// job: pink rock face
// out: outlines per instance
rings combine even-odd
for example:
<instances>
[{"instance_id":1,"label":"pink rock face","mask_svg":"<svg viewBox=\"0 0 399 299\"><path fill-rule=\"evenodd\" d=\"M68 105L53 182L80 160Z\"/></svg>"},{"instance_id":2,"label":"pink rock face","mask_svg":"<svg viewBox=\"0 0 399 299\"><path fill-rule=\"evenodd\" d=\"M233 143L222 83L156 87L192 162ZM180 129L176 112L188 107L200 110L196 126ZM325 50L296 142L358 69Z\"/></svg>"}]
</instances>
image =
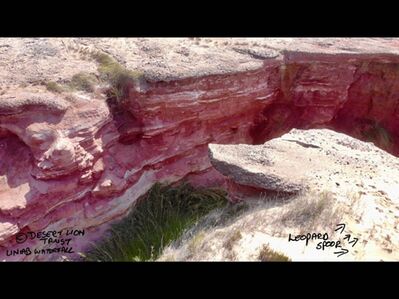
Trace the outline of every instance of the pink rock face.
<instances>
[{"instance_id":1,"label":"pink rock face","mask_svg":"<svg viewBox=\"0 0 399 299\"><path fill-rule=\"evenodd\" d=\"M186 179L197 185L228 187L231 182L212 167L208 155L208 143L231 144L259 144L283 134L294 128L329 128L370 142L399 157L399 56L378 54L312 54L295 51L284 53L283 57L265 60L262 68L233 74L214 75L164 82L148 82L145 89L130 88L123 109L110 110L104 100L79 98L69 101L50 93L7 93L0 101L0 260L52 260L64 255L72 257L101 235L109 223L126 215L133 203L156 182L175 182ZM48 255L22 254L11 255L12 250L23 249L29 245L42 249L52 247L37 239L21 243L17 242L18 233L66 230L70 229L85 230L85 235L72 238L74 254L56 253ZM234 185L228 188L234 191Z\"/></svg>"}]
</instances>

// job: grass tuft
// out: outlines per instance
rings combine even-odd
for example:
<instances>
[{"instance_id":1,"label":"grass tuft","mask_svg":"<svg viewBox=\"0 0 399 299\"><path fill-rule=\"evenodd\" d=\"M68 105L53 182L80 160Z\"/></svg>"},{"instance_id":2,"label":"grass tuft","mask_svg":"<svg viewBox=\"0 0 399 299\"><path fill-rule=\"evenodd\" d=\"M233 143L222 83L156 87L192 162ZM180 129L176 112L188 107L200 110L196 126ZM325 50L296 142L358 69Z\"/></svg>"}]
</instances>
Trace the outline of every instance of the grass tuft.
<instances>
[{"instance_id":1,"label":"grass tuft","mask_svg":"<svg viewBox=\"0 0 399 299\"><path fill-rule=\"evenodd\" d=\"M143 77L143 74L139 72L133 71L127 69L110 56L104 53L98 52L92 54L92 58L99 64L98 69L100 76L100 80L110 83L111 87L111 96L115 96L119 103L125 96L125 87L132 83L135 83Z\"/></svg>"},{"instance_id":2,"label":"grass tuft","mask_svg":"<svg viewBox=\"0 0 399 299\"><path fill-rule=\"evenodd\" d=\"M201 233L196 234L190 241L188 245L188 250L190 254L190 255L194 255L199 249L205 237L205 233L203 232L199 232Z\"/></svg>"},{"instance_id":3,"label":"grass tuft","mask_svg":"<svg viewBox=\"0 0 399 299\"><path fill-rule=\"evenodd\" d=\"M362 132L363 136L366 140L366 141L371 142L378 146L383 146L381 147L388 148L392 143L392 139L391 135L386 128L385 128L381 125L377 123L374 123L371 127L367 129Z\"/></svg>"},{"instance_id":4,"label":"grass tuft","mask_svg":"<svg viewBox=\"0 0 399 299\"><path fill-rule=\"evenodd\" d=\"M232 234L224 243L224 248L230 251L232 250L234 245L242 238L242 235L240 231L238 230L237 230L232 233Z\"/></svg>"},{"instance_id":5,"label":"grass tuft","mask_svg":"<svg viewBox=\"0 0 399 299\"><path fill-rule=\"evenodd\" d=\"M284 262L291 261L291 259L285 255L276 251L272 250L268 245L263 245L262 249L261 249L259 254L258 259L263 262L269 261L280 262Z\"/></svg>"},{"instance_id":6,"label":"grass tuft","mask_svg":"<svg viewBox=\"0 0 399 299\"><path fill-rule=\"evenodd\" d=\"M325 191L317 194L309 194L301 195L291 200L290 204L287 205L288 210L285 211L280 217L279 222L286 224L302 225L306 224L310 226L314 224L322 218L325 221L332 221L337 218L335 211L331 209L335 200L334 196L329 192Z\"/></svg>"},{"instance_id":7,"label":"grass tuft","mask_svg":"<svg viewBox=\"0 0 399 299\"><path fill-rule=\"evenodd\" d=\"M163 249L173 241L179 238L187 228L194 225L200 218L204 216L212 210L223 206L227 203L225 191L218 189L195 188L187 183L174 187L156 184L152 187L145 197L138 202L130 214L120 222L113 225L110 231L110 236L95 246L85 254L88 261L149 261L157 259Z\"/></svg>"},{"instance_id":8,"label":"grass tuft","mask_svg":"<svg viewBox=\"0 0 399 299\"><path fill-rule=\"evenodd\" d=\"M97 52L92 52L88 50L79 50L73 49L95 60L98 64L97 72L99 73L98 78L94 75L86 72L81 72L74 75L69 83L63 86L58 84L55 82L49 82L45 85L49 91L60 93L66 91L80 90L88 92L94 92L95 86L99 83L106 83L110 85L109 91L107 93L110 98L115 98L117 103L121 103L123 99L127 97L127 92L131 86L140 82L143 78L143 74L139 72L129 70L123 66L113 58L105 53Z\"/></svg>"},{"instance_id":9,"label":"grass tuft","mask_svg":"<svg viewBox=\"0 0 399 299\"><path fill-rule=\"evenodd\" d=\"M64 88L60 85L57 83L53 81L49 81L51 82L46 83L46 87L48 91L59 93L62 93L64 90Z\"/></svg>"},{"instance_id":10,"label":"grass tuft","mask_svg":"<svg viewBox=\"0 0 399 299\"><path fill-rule=\"evenodd\" d=\"M98 82L97 78L92 74L85 72L82 72L78 73L73 76L69 85L72 89L82 90L88 92L92 92L94 91L94 87Z\"/></svg>"}]
</instances>

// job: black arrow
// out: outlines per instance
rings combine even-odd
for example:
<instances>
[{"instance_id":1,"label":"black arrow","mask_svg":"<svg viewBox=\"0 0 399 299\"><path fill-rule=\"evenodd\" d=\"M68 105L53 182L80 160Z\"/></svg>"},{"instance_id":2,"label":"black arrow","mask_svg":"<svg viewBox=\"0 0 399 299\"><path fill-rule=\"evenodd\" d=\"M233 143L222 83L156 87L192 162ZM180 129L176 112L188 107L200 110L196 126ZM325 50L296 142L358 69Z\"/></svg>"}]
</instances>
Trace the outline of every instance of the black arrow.
<instances>
[{"instance_id":1,"label":"black arrow","mask_svg":"<svg viewBox=\"0 0 399 299\"><path fill-rule=\"evenodd\" d=\"M342 240L346 240L346 238L349 242L351 235L350 234L346 234L344 239Z\"/></svg>"},{"instance_id":2,"label":"black arrow","mask_svg":"<svg viewBox=\"0 0 399 299\"><path fill-rule=\"evenodd\" d=\"M351 246L354 247L358 240L358 238L353 238L356 239L349 242L350 244L354 242L355 243Z\"/></svg>"},{"instance_id":3,"label":"black arrow","mask_svg":"<svg viewBox=\"0 0 399 299\"><path fill-rule=\"evenodd\" d=\"M334 252L334 254L338 254L337 257L339 257L343 255L348 253L350 251L344 248L342 248L342 251Z\"/></svg>"},{"instance_id":4,"label":"black arrow","mask_svg":"<svg viewBox=\"0 0 399 299\"><path fill-rule=\"evenodd\" d=\"M344 230L346 225L342 223L343 224L337 224L337 228L338 227L335 231L341 230L341 235Z\"/></svg>"}]
</instances>

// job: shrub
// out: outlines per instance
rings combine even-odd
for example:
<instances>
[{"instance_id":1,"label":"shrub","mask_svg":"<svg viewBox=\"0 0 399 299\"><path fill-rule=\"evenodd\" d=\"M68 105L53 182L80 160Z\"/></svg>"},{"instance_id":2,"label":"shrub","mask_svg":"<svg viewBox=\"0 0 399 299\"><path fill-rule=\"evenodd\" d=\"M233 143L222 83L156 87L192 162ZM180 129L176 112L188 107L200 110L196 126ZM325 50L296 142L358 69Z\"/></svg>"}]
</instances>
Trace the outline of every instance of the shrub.
<instances>
[{"instance_id":1,"label":"shrub","mask_svg":"<svg viewBox=\"0 0 399 299\"><path fill-rule=\"evenodd\" d=\"M259 260L264 262L269 261L273 261L284 262L291 261L291 259L285 255L281 253L277 252L273 250L267 245L263 245L263 246L260 251L258 258Z\"/></svg>"},{"instance_id":2,"label":"shrub","mask_svg":"<svg viewBox=\"0 0 399 299\"><path fill-rule=\"evenodd\" d=\"M64 90L64 88L62 86L55 82L51 81L47 83L46 82L46 87L48 91L59 93L63 92Z\"/></svg>"},{"instance_id":3,"label":"shrub","mask_svg":"<svg viewBox=\"0 0 399 299\"><path fill-rule=\"evenodd\" d=\"M136 82L141 79L143 75L141 73L129 70L120 64L114 59L108 55L104 53L97 52L92 54L92 58L99 64L98 71L100 75L100 80L108 82L111 86L111 96L114 96L119 101L125 96L124 87L131 83Z\"/></svg>"},{"instance_id":4,"label":"shrub","mask_svg":"<svg viewBox=\"0 0 399 299\"><path fill-rule=\"evenodd\" d=\"M126 96L126 87L130 84L134 84L143 78L143 74L138 72L132 71L127 69L110 56L104 53L99 52L89 53L88 55L98 63L99 78L92 74L85 72L80 72L74 75L69 83L62 86L54 82L49 82L45 85L49 91L60 93L64 91L81 90L88 92L94 92L94 87L99 81L108 83L110 87L108 96L116 99L118 103ZM85 54L88 53L85 49Z\"/></svg>"},{"instance_id":5,"label":"shrub","mask_svg":"<svg viewBox=\"0 0 399 299\"><path fill-rule=\"evenodd\" d=\"M92 92L94 91L94 85L99 82L98 81L96 77L92 74L85 72L81 72L73 76L69 85L72 89L83 90L83 91Z\"/></svg>"}]
</instances>

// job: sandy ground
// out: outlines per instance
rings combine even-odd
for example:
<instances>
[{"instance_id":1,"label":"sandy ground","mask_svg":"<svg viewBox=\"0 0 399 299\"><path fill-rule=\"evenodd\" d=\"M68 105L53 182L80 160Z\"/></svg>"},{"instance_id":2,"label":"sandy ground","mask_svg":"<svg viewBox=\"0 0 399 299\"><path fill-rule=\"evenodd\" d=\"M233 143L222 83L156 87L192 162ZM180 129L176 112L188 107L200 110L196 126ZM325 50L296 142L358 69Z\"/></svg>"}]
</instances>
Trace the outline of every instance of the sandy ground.
<instances>
[{"instance_id":1,"label":"sandy ground","mask_svg":"<svg viewBox=\"0 0 399 299\"><path fill-rule=\"evenodd\" d=\"M377 148L370 143L362 142L345 135L328 130L294 130L287 134L259 146L248 146L212 145L213 163L217 169L222 160L235 165L242 169L238 178L228 172L226 163L222 171L227 175L243 183L247 181L243 176L257 176L256 182L263 180L263 186L267 186L267 179L282 181L286 184L276 184L276 189L280 186L286 187L291 183L302 187L300 191L295 195L278 198L265 195L250 199L244 204L245 211L226 221L217 220L226 218L229 210L217 211L193 230L186 233L182 240L171 245L164 252L159 260L259 260L259 254L264 244L295 261L334 261L349 260L362 261L399 260L399 159ZM305 240L292 241L297 235L328 233L328 240L318 239L310 240L307 245ZM331 246L324 249L317 249L318 244L324 241ZM335 231L340 228L339 224L345 224L345 228ZM341 247L334 247L339 240ZM285 190L277 189L280 193Z\"/></svg>"}]
</instances>

